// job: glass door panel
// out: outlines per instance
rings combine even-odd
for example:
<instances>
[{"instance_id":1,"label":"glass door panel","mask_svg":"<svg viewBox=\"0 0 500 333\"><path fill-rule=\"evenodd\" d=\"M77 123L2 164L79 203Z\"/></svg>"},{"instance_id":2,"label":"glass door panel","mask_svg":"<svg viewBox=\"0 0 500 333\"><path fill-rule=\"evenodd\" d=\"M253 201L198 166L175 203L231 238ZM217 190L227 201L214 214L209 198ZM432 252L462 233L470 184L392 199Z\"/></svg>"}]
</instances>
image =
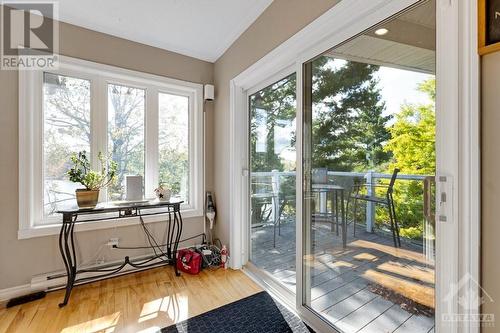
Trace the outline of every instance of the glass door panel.
<instances>
[{"instance_id":1,"label":"glass door panel","mask_svg":"<svg viewBox=\"0 0 500 333\"><path fill-rule=\"evenodd\" d=\"M295 237L295 209L296 191L295 187L296 155L295 147L296 111L296 75L293 74L249 96L250 130L250 260L253 264L279 282L289 290L295 293L296 276L295 271L296 246Z\"/></svg>"},{"instance_id":2,"label":"glass door panel","mask_svg":"<svg viewBox=\"0 0 500 333\"><path fill-rule=\"evenodd\" d=\"M431 332L434 328L435 293L433 191L432 179L435 173L435 1L426 1L328 51L303 65L304 88L303 109L303 180L304 184L303 219L303 304L342 332L409 332L417 326L419 332Z\"/></svg>"}]
</instances>

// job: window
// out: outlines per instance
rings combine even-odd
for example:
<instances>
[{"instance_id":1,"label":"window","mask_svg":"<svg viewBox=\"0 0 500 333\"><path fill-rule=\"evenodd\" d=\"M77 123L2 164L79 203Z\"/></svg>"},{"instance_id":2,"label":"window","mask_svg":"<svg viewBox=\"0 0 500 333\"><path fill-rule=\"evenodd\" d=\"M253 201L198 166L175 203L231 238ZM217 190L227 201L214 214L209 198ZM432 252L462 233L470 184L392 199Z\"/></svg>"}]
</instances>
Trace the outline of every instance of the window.
<instances>
[{"instance_id":1,"label":"window","mask_svg":"<svg viewBox=\"0 0 500 333\"><path fill-rule=\"evenodd\" d=\"M112 200L121 200L125 199L125 175L139 175L144 177L145 163L144 157L145 153L144 137L145 107L145 90L116 84L108 84L108 153L117 164L117 178L116 182L107 188L108 194L108 198Z\"/></svg>"},{"instance_id":2,"label":"window","mask_svg":"<svg viewBox=\"0 0 500 333\"><path fill-rule=\"evenodd\" d=\"M73 153L86 150L93 166L97 166L97 156L99 152L107 153L117 164L117 181L101 193L100 201L113 201L125 199L125 180L127 175L143 175L144 198L154 198L154 189L161 183L172 189L173 195L184 201L182 208L185 217L202 215L203 194L202 85L142 73L70 58L62 56L59 70L46 72L28 71L19 71L20 95L20 177L20 238L56 233L61 220L58 209L75 206L75 190L81 186L68 181L66 173L70 165L69 158ZM105 222L96 222L85 229L101 228Z\"/></svg>"},{"instance_id":3,"label":"window","mask_svg":"<svg viewBox=\"0 0 500 333\"><path fill-rule=\"evenodd\" d=\"M164 93L159 93L159 182L167 186L180 195L183 200L189 200L189 118L189 97Z\"/></svg>"},{"instance_id":4,"label":"window","mask_svg":"<svg viewBox=\"0 0 500 333\"><path fill-rule=\"evenodd\" d=\"M91 130L90 125L90 81L82 79L48 73L44 73L43 80L43 171L44 178L43 191L43 211L45 217L54 215L57 208L73 204L75 189L81 186L71 182L67 179L66 172L68 168L68 156L79 151L90 151Z\"/></svg>"}]
</instances>

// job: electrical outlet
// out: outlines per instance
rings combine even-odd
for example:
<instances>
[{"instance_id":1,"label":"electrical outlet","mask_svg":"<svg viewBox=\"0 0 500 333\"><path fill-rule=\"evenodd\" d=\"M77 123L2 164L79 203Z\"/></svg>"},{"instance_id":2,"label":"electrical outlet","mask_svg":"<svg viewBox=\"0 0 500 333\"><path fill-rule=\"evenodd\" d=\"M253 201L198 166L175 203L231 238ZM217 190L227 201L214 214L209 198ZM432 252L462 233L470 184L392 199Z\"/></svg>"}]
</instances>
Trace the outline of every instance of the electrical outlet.
<instances>
[{"instance_id":1,"label":"electrical outlet","mask_svg":"<svg viewBox=\"0 0 500 333\"><path fill-rule=\"evenodd\" d=\"M119 238L110 238L107 244L106 245L111 247L116 246L120 245L119 244Z\"/></svg>"}]
</instances>

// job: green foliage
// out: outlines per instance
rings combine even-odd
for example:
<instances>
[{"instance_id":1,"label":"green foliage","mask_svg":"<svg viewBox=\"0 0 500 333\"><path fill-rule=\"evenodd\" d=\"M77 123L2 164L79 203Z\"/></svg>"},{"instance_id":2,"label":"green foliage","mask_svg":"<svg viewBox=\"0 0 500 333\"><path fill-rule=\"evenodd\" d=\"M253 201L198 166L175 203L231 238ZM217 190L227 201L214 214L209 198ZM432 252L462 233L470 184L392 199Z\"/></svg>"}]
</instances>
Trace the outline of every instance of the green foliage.
<instances>
[{"instance_id":1,"label":"green foliage","mask_svg":"<svg viewBox=\"0 0 500 333\"><path fill-rule=\"evenodd\" d=\"M100 172L91 169L90 162L85 151L82 151L77 154L73 154L70 159L73 165L67 173L70 181L81 184L89 190L98 190L106 186L114 181L116 174L116 162L104 158L101 152L99 152L98 157L100 164ZM105 165L109 165L108 169Z\"/></svg>"},{"instance_id":2,"label":"green foliage","mask_svg":"<svg viewBox=\"0 0 500 333\"><path fill-rule=\"evenodd\" d=\"M389 168L393 169L396 167L400 169L402 173L415 174L419 175L434 174L435 170L435 108L434 103L427 105L406 105L402 106L401 112L396 115L396 122L389 129L391 137L384 150L392 152L394 159ZM427 93L433 98L436 94L427 89L435 85L435 80L431 80L425 82L419 86L419 90Z\"/></svg>"},{"instance_id":3,"label":"green foliage","mask_svg":"<svg viewBox=\"0 0 500 333\"><path fill-rule=\"evenodd\" d=\"M391 174L397 166L402 174L427 175L435 175L435 80L431 79L423 82L417 87L418 91L428 94L431 100L428 104L406 104L401 106L401 111L394 116L384 115L385 107L377 81L378 66L336 59L326 56L315 59L312 63L312 120L309 124L311 132L310 138L312 146L312 168L324 167L337 171L362 171L373 170ZM251 163L251 172L288 171L295 170L295 165L287 164L275 150L275 133L277 128L287 122L293 122L296 116L295 103L296 76L292 75L258 92L250 97ZM421 239L424 219L422 202L423 192L422 181L397 180L394 189L394 196L397 214L402 236L413 239ZM280 195L285 213L295 214L295 179L291 177L282 178L280 185ZM389 219L387 208L376 205L376 224L386 226ZM265 206L255 202L251 205L253 213L259 221L266 218ZM270 179L253 179L253 181L272 184ZM358 211L358 220L362 220L365 213L362 209ZM385 196L385 189L378 189L377 195ZM295 142L295 132L291 139L293 149ZM261 143L260 152L257 148L257 142ZM258 132L265 125L265 131Z\"/></svg>"},{"instance_id":4,"label":"green foliage","mask_svg":"<svg viewBox=\"0 0 500 333\"><path fill-rule=\"evenodd\" d=\"M390 173L397 167L402 174L435 175L435 78L422 82L418 87L419 91L427 93L432 102L426 105L417 104L413 105L409 104L402 106L401 112L396 115L396 121L389 129L391 138L383 149L393 154L393 159L385 172ZM424 221L422 200L423 194L423 186L421 181L402 181L395 182L394 193L394 199L396 203L396 213L399 218L400 225L405 232L408 237L414 239L422 237L422 221ZM377 209L377 221L389 221L387 210Z\"/></svg>"},{"instance_id":5,"label":"green foliage","mask_svg":"<svg viewBox=\"0 0 500 333\"><path fill-rule=\"evenodd\" d=\"M251 119L250 128L251 134L250 138L251 144L251 163L253 172L277 170L280 171L289 170L295 170L295 165L288 166L281 160L279 155L275 151L275 134L276 128L285 124L289 124L296 118L296 102L295 98L296 90L296 75L292 74L286 78L268 87L261 90L250 97L250 113ZM265 123L266 133L265 142L266 140L265 152L257 151L257 142L261 133L258 133L258 128ZM291 141L293 146L295 145L295 134Z\"/></svg>"},{"instance_id":6,"label":"green foliage","mask_svg":"<svg viewBox=\"0 0 500 333\"><path fill-rule=\"evenodd\" d=\"M382 100L377 80L374 75L379 70L379 66L372 65L350 61L335 60L328 56L323 56L313 61L312 65L313 79L313 94L312 98L313 108L312 134L313 154L313 168L320 167L326 167L330 170L343 171L349 171L373 169L389 160L391 156L390 151L384 151L383 146L391 136L385 125L391 120L392 116L384 116L385 105Z\"/></svg>"},{"instance_id":7,"label":"green foliage","mask_svg":"<svg viewBox=\"0 0 500 333\"><path fill-rule=\"evenodd\" d=\"M184 174L189 167L189 160L188 153L171 149L173 150L164 151L160 152L160 166L159 164L160 172L159 179L161 184L172 191L172 193L180 193L181 189L181 182L183 176L188 177Z\"/></svg>"},{"instance_id":8,"label":"green foliage","mask_svg":"<svg viewBox=\"0 0 500 333\"><path fill-rule=\"evenodd\" d=\"M416 227L400 228L400 236L411 239L415 240L419 240L422 239L422 233L423 233L421 225Z\"/></svg>"}]
</instances>

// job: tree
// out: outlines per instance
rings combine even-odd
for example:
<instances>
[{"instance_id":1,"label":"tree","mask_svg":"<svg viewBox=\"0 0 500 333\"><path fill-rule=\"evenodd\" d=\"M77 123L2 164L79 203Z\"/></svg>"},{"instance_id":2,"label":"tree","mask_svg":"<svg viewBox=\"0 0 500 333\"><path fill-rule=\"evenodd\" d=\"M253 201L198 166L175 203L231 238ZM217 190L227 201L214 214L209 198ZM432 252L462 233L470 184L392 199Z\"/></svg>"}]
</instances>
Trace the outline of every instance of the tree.
<instances>
[{"instance_id":1,"label":"tree","mask_svg":"<svg viewBox=\"0 0 500 333\"><path fill-rule=\"evenodd\" d=\"M138 175L144 176L144 134L145 90L113 84L108 84L108 101L112 104L108 108L108 151L111 153L113 161L117 162L117 181L108 188L108 196L113 200L124 199L124 179L127 174Z\"/></svg>"},{"instance_id":2,"label":"tree","mask_svg":"<svg viewBox=\"0 0 500 333\"><path fill-rule=\"evenodd\" d=\"M429 104L409 104L401 106L401 112L396 115L396 122L389 129L391 137L384 149L393 153L393 160L390 165L390 169L399 168L402 173L425 175L434 174L435 170L435 79L430 79L422 83L418 86L418 90L428 94L432 102Z\"/></svg>"},{"instance_id":3,"label":"tree","mask_svg":"<svg viewBox=\"0 0 500 333\"><path fill-rule=\"evenodd\" d=\"M83 150L90 151L91 143L90 81L71 77L46 73L44 77L44 136L45 142L44 149L46 165L45 171L46 185L46 197L50 204L46 208L47 214L53 213L56 203L62 200L70 200L74 193L74 189L63 182L67 180L66 172L69 168L69 155ZM145 91L141 89L113 84L108 84L107 89L108 95L107 148L113 159L117 164L117 181L108 188L108 195L111 200L122 199L125 192L123 188L125 175L130 174L144 175L145 151L144 141ZM160 133L160 144L164 149L160 149L160 179L173 189L174 194L180 193L180 182L187 183L186 175L189 163L187 149L188 141L186 137L187 130L183 128L183 132L175 132L172 120L168 132L169 140L162 140L166 133ZM175 144L168 144L168 142L178 142Z\"/></svg>"},{"instance_id":4,"label":"tree","mask_svg":"<svg viewBox=\"0 0 500 333\"><path fill-rule=\"evenodd\" d=\"M47 216L53 214L57 208L56 203L70 201L74 196L74 186L68 186L66 173L70 166L70 156L74 153L85 150L90 151L90 81L52 74L44 72L44 124L43 128L44 144L44 211Z\"/></svg>"},{"instance_id":5,"label":"tree","mask_svg":"<svg viewBox=\"0 0 500 333\"><path fill-rule=\"evenodd\" d=\"M393 159L385 172L390 173L396 167L400 169L402 174L427 175L435 175L435 79L430 79L421 83L417 89L427 94L432 102L425 104L406 104L401 107L401 112L396 115L396 121L389 129L391 137L384 149L392 153ZM401 235L413 238L422 238L422 222L424 218L422 208L422 198L423 194L422 181L399 181L395 184L394 193L397 216L405 218L400 219L401 228ZM377 214L381 219L388 220L387 212L379 210Z\"/></svg>"},{"instance_id":6,"label":"tree","mask_svg":"<svg viewBox=\"0 0 500 333\"><path fill-rule=\"evenodd\" d=\"M377 80L374 75L379 70L379 66L349 61L336 60L328 56L323 56L313 61L313 94L312 98L313 108L313 167L326 167L330 170L347 171L371 169L389 160L391 153L383 149L383 145L391 137L385 125L392 119L390 115L384 116L385 105L382 100Z\"/></svg>"},{"instance_id":7,"label":"tree","mask_svg":"<svg viewBox=\"0 0 500 333\"><path fill-rule=\"evenodd\" d=\"M282 171L286 168L281 160L278 152L276 152L275 137L276 128L282 126L290 126L296 115L296 75L292 74L284 79L270 86L259 91L250 97L250 118L251 164L253 172L277 170ZM295 144L295 135L293 134L290 141L293 148ZM258 142L262 142L265 139L265 147L258 147ZM260 137L263 133L258 131L265 128L265 138ZM295 170L295 165L288 167L288 171Z\"/></svg>"},{"instance_id":8,"label":"tree","mask_svg":"<svg viewBox=\"0 0 500 333\"><path fill-rule=\"evenodd\" d=\"M180 96L164 94L160 94L159 103L159 182L171 189L175 193L179 193L184 200L188 199L189 155L189 98L184 96Z\"/></svg>"},{"instance_id":9,"label":"tree","mask_svg":"<svg viewBox=\"0 0 500 333\"><path fill-rule=\"evenodd\" d=\"M250 113L250 142L251 168L252 172L268 172L273 170L284 171L294 171L296 166L294 161L287 161L281 157L284 150L295 148L295 134L294 129L285 142L276 142L278 131L282 129L291 129L296 116L296 75L293 74L257 92L251 96L249 101ZM294 211L295 203L292 198L295 194L295 177L280 177L280 198L287 200L279 203L287 213ZM261 223L269 218L271 213L271 198L252 198L252 213L253 223ZM252 176L252 192L270 192L274 189L271 177L257 178Z\"/></svg>"}]
</instances>

